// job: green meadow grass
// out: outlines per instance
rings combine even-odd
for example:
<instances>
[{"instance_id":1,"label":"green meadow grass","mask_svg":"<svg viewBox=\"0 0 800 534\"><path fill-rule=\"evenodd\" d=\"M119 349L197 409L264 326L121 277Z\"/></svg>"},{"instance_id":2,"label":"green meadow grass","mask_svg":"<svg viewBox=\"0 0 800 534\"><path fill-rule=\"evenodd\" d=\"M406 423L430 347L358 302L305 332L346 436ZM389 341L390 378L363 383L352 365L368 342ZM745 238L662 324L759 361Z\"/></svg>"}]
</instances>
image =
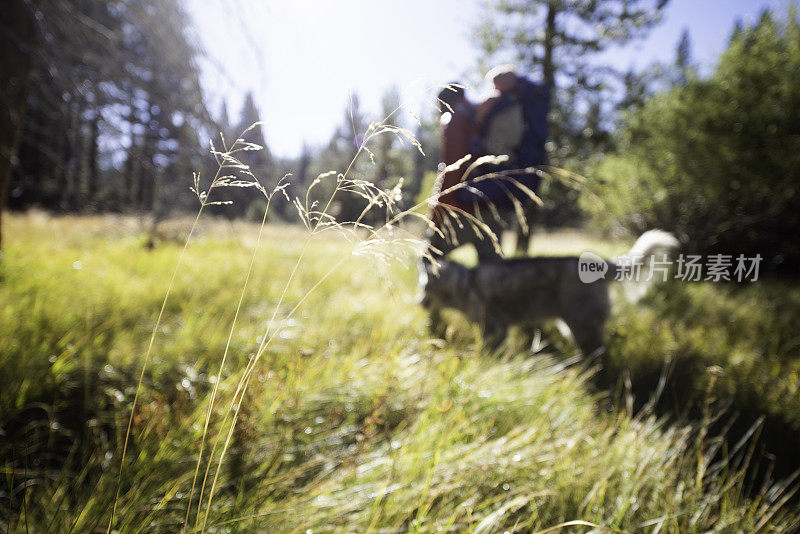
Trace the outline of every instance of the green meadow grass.
<instances>
[{"instance_id":1,"label":"green meadow grass","mask_svg":"<svg viewBox=\"0 0 800 534\"><path fill-rule=\"evenodd\" d=\"M736 462L747 462L747 445L725 462L724 443L703 424L677 424L651 410L635 411L624 395L619 402L594 386L594 369L572 356L574 351L531 354L520 346L499 356L481 353L475 328L456 318L445 342L428 337L424 312L415 303L416 271L411 257L387 267L369 258L351 255L352 245L328 232L312 239L272 325L269 321L304 246L306 234L302 227L266 226L221 373L219 369L259 228L213 220L204 221L188 247L155 338L132 423L129 450L120 475L120 459L131 407L152 330L187 230L176 223L173 236L150 250L144 229L131 218L54 217L33 213L8 217L0 287L0 445L4 474L0 486L0 532L106 532L119 483L112 532L435 532L600 531L655 532L784 532L797 526L798 508L784 503L791 491L784 483L754 491ZM757 369L749 351L760 347L738 322L734 337L717 333L729 316L707 309L702 320L669 338L662 327L667 309L653 296L640 313L624 307L609 326L621 358L652 358L680 343L695 343L703 353L701 328L728 341L714 364L736 348ZM234 400L234 392L268 325L277 335L256 363L245 395ZM556 233L535 241L536 252L560 254L586 238ZM741 298L703 286L686 297L722 305ZM751 336L769 336L767 326L731 308L732 317L754 328ZM220 387L204 440L204 422L215 383ZM622 252L616 244L593 243L599 252ZM792 368L782 385L797 388L796 368ZM204 445L198 478L193 486L202 441ZM765 407L779 404L764 390ZM277 322L302 301L292 318ZM240 414L231 431L231 408ZM695 400L706 407L711 400L701 395Z\"/></svg>"}]
</instances>

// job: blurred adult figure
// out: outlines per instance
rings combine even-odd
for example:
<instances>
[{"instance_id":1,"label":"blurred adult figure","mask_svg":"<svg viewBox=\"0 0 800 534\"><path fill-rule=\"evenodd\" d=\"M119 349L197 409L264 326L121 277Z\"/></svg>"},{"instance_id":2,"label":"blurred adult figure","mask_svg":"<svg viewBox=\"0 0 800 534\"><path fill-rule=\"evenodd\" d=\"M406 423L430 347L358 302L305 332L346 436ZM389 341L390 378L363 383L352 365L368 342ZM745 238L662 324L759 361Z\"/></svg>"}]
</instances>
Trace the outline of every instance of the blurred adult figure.
<instances>
[{"instance_id":1,"label":"blurred adult figure","mask_svg":"<svg viewBox=\"0 0 800 534\"><path fill-rule=\"evenodd\" d=\"M489 110L483 120L484 128L488 128L486 135L491 135L491 125L494 115L501 113L509 100L519 106L522 117L523 126L519 141L513 153L513 162L522 167L546 165L546 154L545 145L549 132L548 114L550 109L551 89L547 84L534 82L524 76L518 74L514 65L507 64L490 69L485 78L490 80L499 94L496 98L498 105ZM537 186L540 180L535 180Z\"/></svg>"},{"instance_id":2,"label":"blurred adult figure","mask_svg":"<svg viewBox=\"0 0 800 534\"><path fill-rule=\"evenodd\" d=\"M482 141L482 153L508 157L508 161L500 165L488 165L479 170L481 174L499 171L509 173L511 180L501 178L476 185L497 208L510 208L513 201L508 196L512 195L523 204L526 221L519 221L515 215L511 220L517 225L517 252L524 253L528 252L533 227L537 218L538 206L519 186L538 194L541 178L538 168L547 163L545 144L549 133L548 115L550 107L550 86L535 82L517 73L514 65L506 64L491 69L486 76L487 81L491 81L497 93L483 102L479 108L479 137Z\"/></svg>"},{"instance_id":3,"label":"blurred adult figure","mask_svg":"<svg viewBox=\"0 0 800 534\"><path fill-rule=\"evenodd\" d=\"M547 117L550 104L550 88L518 74L513 65L502 65L489 71L486 77L494 86L496 93L477 105L467 100L463 85L456 82L447 85L438 94L441 108L443 172L437 185L441 193L431 215L436 229L429 232L429 254L434 258L442 257L460 245L470 243L475 247L479 261L491 261L500 257L495 244L503 227L514 225L517 231L517 252L528 252L533 227L537 216L537 205L526 191L538 193L541 177L538 168L546 163L545 143L548 135ZM485 163L470 170L471 166L480 155L505 156L504 163ZM520 221L514 203L522 203L525 221ZM470 224L470 216L478 218L486 225L481 229L475 224ZM463 181L468 181L468 186L452 189ZM488 235L488 230L494 234L494 239ZM494 217L499 213L502 219Z\"/></svg>"},{"instance_id":4,"label":"blurred adult figure","mask_svg":"<svg viewBox=\"0 0 800 534\"><path fill-rule=\"evenodd\" d=\"M476 158L479 147L477 106L467 99L463 85L454 82L444 87L437 96L441 104L442 146L441 152L444 169L440 175L435 193L441 192L433 209L432 220L438 231L431 230L428 235L430 246L428 252L433 258L441 258L460 245L471 243L476 249L479 261L489 261L500 258L492 240L485 230L480 230L471 218L490 218L480 212L481 198L474 195L470 188L450 189L462 182L467 171ZM460 161L459 165L453 165Z\"/></svg>"}]
</instances>

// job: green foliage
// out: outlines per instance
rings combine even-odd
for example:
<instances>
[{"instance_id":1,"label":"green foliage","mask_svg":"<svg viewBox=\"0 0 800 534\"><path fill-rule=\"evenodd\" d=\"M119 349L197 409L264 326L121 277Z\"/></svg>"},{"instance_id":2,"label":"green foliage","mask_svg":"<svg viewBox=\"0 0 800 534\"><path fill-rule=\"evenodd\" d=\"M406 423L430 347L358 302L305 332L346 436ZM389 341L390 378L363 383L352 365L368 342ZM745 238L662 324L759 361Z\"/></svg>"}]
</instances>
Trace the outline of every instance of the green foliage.
<instances>
[{"instance_id":1,"label":"green foliage","mask_svg":"<svg viewBox=\"0 0 800 534\"><path fill-rule=\"evenodd\" d=\"M710 79L689 79L686 84L656 96L630 116L621 152L600 163L592 174L595 191L602 203L586 205L605 227L620 226L635 233L645 228L659 227L678 233L693 251L705 253L761 254L769 267L786 270L800 266L800 242L795 238L800 228L799 195L797 180L800 164L800 86L796 75L800 67L800 27L794 10L781 22L767 12L757 24L736 33Z\"/></svg>"},{"instance_id":2,"label":"green foliage","mask_svg":"<svg viewBox=\"0 0 800 534\"><path fill-rule=\"evenodd\" d=\"M796 509L781 505L784 487L746 497L743 473L713 459L718 442L700 439L704 428L676 427L647 413L633 417L623 408L597 409L606 402L590 387L591 370L546 355L491 358L479 352L469 331L444 345L426 338L424 312L413 303L415 272L397 264L381 277L374 264L354 256L307 297L294 322L284 325L254 372L210 508L208 531L476 531L537 531L574 519L628 531L786 531L797 517ZM0 493L4 520L11 531L105 531L114 497L122 438L153 319L180 248L175 243L143 251L140 232L126 220L74 218L54 219L35 214L13 217L0 294L0 430L0 456L5 471ZM118 531L180 531L184 525L203 422L214 382L229 396L259 343L258 337L302 249L304 233L296 227L268 227L240 315L228 365L216 375L257 228L211 221L187 251L157 336L153 358L143 384L114 525ZM292 308L330 268L333 259L349 256L349 245L327 233L314 239L281 307ZM729 297L714 298L710 287L697 294L697 314L712 315L701 306L707 297L717 306ZM211 418L210 436L223 427L223 405ZM742 336L770 333L766 320ZM775 341L785 342L791 326L787 320ZM562 244L542 238L539 244L549 251ZM735 310L724 306L718 321L726 322ZM197 509L193 505L187 527L193 530Z\"/></svg>"}]
</instances>

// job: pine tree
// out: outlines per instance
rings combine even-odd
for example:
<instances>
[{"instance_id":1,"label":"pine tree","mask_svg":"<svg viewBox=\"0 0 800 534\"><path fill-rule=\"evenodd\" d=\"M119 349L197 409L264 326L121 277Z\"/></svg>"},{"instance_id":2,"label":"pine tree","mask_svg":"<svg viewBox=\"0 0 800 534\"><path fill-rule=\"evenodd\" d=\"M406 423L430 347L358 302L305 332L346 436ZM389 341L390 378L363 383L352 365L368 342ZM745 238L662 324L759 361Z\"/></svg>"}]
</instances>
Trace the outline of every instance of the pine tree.
<instances>
[{"instance_id":1,"label":"pine tree","mask_svg":"<svg viewBox=\"0 0 800 534\"><path fill-rule=\"evenodd\" d=\"M521 72L538 77L555 89L551 118L551 134L557 150L551 152L551 162L557 165L563 164L568 157L581 156L575 151L592 148L585 138L586 121L590 119L586 114L593 102L610 100L613 81L623 76L610 67L592 60L611 45L619 45L646 34L660 19L660 13L669 0L493 0L484 22L478 27L478 40L484 52L483 65L487 65L491 60L514 58ZM602 105L600 111L604 121L611 107Z\"/></svg>"},{"instance_id":2,"label":"pine tree","mask_svg":"<svg viewBox=\"0 0 800 534\"><path fill-rule=\"evenodd\" d=\"M77 0L70 2L43 0L27 3L34 11L38 36L26 46L34 58L30 84L25 96L28 111L21 137L19 162L13 172L11 205L18 208L33 204L53 209L134 209L149 211L156 207L174 209L188 206L191 199L186 186L192 171L201 168L199 132L208 132L211 121L204 104L195 60L198 51L184 32L190 23L178 0L144 0L134 3L127 0Z\"/></svg>"},{"instance_id":3,"label":"pine tree","mask_svg":"<svg viewBox=\"0 0 800 534\"><path fill-rule=\"evenodd\" d=\"M273 158L267 146L261 123L261 116L252 92L247 92L244 99L240 119L235 129L236 136L249 129L244 136L244 140L262 146L262 150L249 151L247 155L241 156L250 167L252 172L265 184L272 184L275 178L272 172Z\"/></svg>"},{"instance_id":4,"label":"pine tree","mask_svg":"<svg viewBox=\"0 0 800 534\"><path fill-rule=\"evenodd\" d=\"M0 70L3 74L0 84L0 163L0 245L2 241L2 218L12 169L17 155L17 151L27 110L27 92L29 87L33 56L31 49L36 39L35 19L24 0L12 0L4 9L4 21L0 35Z\"/></svg>"},{"instance_id":5,"label":"pine tree","mask_svg":"<svg viewBox=\"0 0 800 534\"><path fill-rule=\"evenodd\" d=\"M342 121L335 131L327 145L310 167L312 177L325 173L332 172L343 174L347 173L348 178L368 178L375 169L367 152L361 150L369 123L368 119L361 109L357 93L351 93L345 108ZM331 207L332 211L339 220L348 221L355 220L364 208L365 203L362 198L350 193L337 194ZM313 199L326 202L336 185L334 180L328 179L315 187Z\"/></svg>"},{"instance_id":6,"label":"pine tree","mask_svg":"<svg viewBox=\"0 0 800 534\"><path fill-rule=\"evenodd\" d=\"M260 146L262 149L237 152L235 157L244 164L249 166L249 170L265 188L270 189L274 186L277 179L275 162L266 144L261 122L261 115L252 93L248 91L245 95L239 119L231 133L225 135L226 145L230 149L240 135L242 140ZM220 213L230 218L241 217L260 221L263 216L264 198L253 188L225 188L218 190L217 200L232 201L232 204L214 207L211 212ZM222 111L227 114L225 106Z\"/></svg>"},{"instance_id":7,"label":"pine tree","mask_svg":"<svg viewBox=\"0 0 800 534\"><path fill-rule=\"evenodd\" d=\"M687 84L689 80L694 74L694 68L691 55L691 42L688 29L684 29L677 46L675 64L675 75L673 84L682 86Z\"/></svg>"},{"instance_id":8,"label":"pine tree","mask_svg":"<svg viewBox=\"0 0 800 534\"><path fill-rule=\"evenodd\" d=\"M239 132L235 133L233 132L233 128L231 124L227 106L227 102L223 99L215 126L216 131L215 134L215 138L217 138L221 135L224 139L226 144L231 143L235 140Z\"/></svg>"}]
</instances>

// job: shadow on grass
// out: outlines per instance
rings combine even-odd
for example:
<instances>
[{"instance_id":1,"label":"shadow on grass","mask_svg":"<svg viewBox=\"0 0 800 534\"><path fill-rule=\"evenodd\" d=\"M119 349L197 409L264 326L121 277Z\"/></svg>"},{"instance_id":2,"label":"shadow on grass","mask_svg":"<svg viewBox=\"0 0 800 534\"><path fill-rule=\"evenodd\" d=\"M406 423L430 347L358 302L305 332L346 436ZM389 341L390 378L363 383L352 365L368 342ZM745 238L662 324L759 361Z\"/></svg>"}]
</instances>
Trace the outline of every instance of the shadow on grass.
<instances>
[{"instance_id":1,"label":"shadow on grass","mask_svg":"<svg viewBox=\"0 0 800 534\"><path fill-rule=\"evenodd\" d=\"M717 454L740 455L750 477L751 487L756 491L768 478L788 479L800 471L800 394L797 389L800 354L795 326L800 320L800 289L786 282L772 280L758 286L725 286L706 284L667 283L636 305L626 306L612 319L607 354L602 356L601 369L593 378L597 388L611 392L611 402L628 403L634 412L645 409L686 422L698 422L705 425L709 436L723 436L726 444Z\"/></svg>"}]
</instances>

